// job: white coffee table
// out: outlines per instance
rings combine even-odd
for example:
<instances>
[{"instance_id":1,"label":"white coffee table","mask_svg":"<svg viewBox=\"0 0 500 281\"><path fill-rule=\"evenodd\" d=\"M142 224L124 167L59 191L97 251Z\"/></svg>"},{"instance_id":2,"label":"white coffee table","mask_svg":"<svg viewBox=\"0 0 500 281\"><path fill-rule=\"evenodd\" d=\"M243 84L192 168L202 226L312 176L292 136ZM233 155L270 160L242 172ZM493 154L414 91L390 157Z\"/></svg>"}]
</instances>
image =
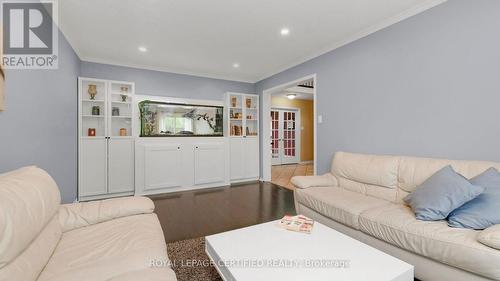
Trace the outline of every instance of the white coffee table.
<instances>
[{"instance_id":1,"label":"white coffee table","mask_svg":"<svg viewBox=\"0 0 500 281\"><path fill-rule=\"evenodd\" d=\"M335 281L414 281L414 275L413 266L316 222L311 234L303 234L285 230L277 227L277 221L274 221L206 237L206 251L224 281L290 281L294 280L307 281L318 281L322 280Z\"/></svg>"}]
</instances>

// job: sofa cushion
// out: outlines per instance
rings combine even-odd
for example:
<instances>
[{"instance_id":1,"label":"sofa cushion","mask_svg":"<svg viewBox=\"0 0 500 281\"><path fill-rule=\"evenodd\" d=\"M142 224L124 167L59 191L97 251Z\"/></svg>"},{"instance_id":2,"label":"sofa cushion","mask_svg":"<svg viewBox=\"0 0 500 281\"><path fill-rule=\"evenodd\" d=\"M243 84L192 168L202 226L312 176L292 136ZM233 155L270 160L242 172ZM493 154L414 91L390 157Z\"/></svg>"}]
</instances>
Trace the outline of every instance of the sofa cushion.
<instances>
[{"instance_id":1,"label":"sofa cushion","mask_svg":"<svg viewBox=\"0 0 500 281\"><path fill-rule=\"evenodd\" d=\"M69 204L62 205L59 211L59 218L63 232L90 225L111 220L114 219L133 215L153 213L155 207L153 202L150 198L137 196L130 196L128 197L124 197L102 200Z\"/></svg>"},{"instance_id":2,"label":"sofa cushion","mask_svg":"<svg viewBox=\"0 0 500 281\"><path fill-rule=\"evenodd\" d=\"M53 218L60 206L60 195L58 187L52 178L45 171L33 166L23 168L0 175L0 268L5 266L23 252Z\"/></svg>"},{"instance_id":3,"label":"sofa cushion","mask_svg":"<svg viewBox=\"0 0 500 281\"><path fill-rule=\"evenodd\" d=\"M500 163L479 161L467 161L457 160L437 159L413 157L401 157L399 168L398 180L400 189L406 192L412 192L422 183L439 170L449 165L458 173L469 179L474 177L480 174L489 168L494 167L500 170Z\"/></svg>"},{"instance_id":4,"label":"sofa cushion","mask_svg":"<svg viewBox=\"0 0 500 281\"><path fill-rule=\"evenodd\" d=\"M446 166L437 172L424 182L413 192L403 199L404 201L411 206L417 218L421 220L441 220L446 218L452 211L478 196L484 191L484 187L473 185L463 176L456 173L451 166Z\"/></svg>"},{"instance_id":5,"label":"sofa cushion","mask_svg":"<svg viewBox=\"0 0 500 281\"><path fill-rule=\"evenodd\" d=\"M417 220L411 209L407 206L400 204L392 204L372 209L362 212L359 218L359 229L364 232L377 238L404 249L452 266L497 280L500 279L500 251L494 249L481 244L476 239L478 231L466 229L449 228L446 221L425 221Z\"/></svg>"},{"instance_id":6,"label":"sofa cushion","mask_svg":"<svg viewBox=\"0 0 500 281\"><path fill-rule=\"evenodd\" d=\"M477 238L479 242L483 244L492 248L500 250L500 224L496 224L498 225L491 226L480 233Z\"/></svg>"},{"instance_id":7,"label":"sofa cushion","mask_svg":"<svg viewBox=\"0 0 500 281\"><path fill-rule=\"evenodd\" d=\"M326 173L326 174L318 176L295 176L291 178L291 182L295 187L304 189L305 188L315 187L322 186L337 186L338 184L337 180L332 174L328 173Z\"/></svg>"},{"instance_id":8,"label":"sofa cushion","mask_svg":"<svg viewBox=\"0 0 500 281\"><path fill-rule=\"evenodd\" d=\"M296 200L300 203L336 221L351 227L358 229L358 218L360 213L369 209L389 204L391 204L387 201L368 196L355 192L335 187L313 187L306 189L296 189L295 192Z\"/></svg>"},{"instance_id":9,"label":"sofa cushion","mask_svg":"<svg viewBox=\"0 0 500 281\"><path fill-rule=\"evenodd\" d=\"M52 257L40 276L39 281L62 281L91 280L95 281L114 280L127 280L126 275L133 275L137 271L158 270L150 265L155 260L168 261L165 243L162 230L156 214L145 214L120 218L76 229L64 233ZM165 280L170 280L169 275L165 275ZM166 268L169 272L172 269Z\"/></svg>"},{"instance_id":10,"label":"sofa cushion","mask_svg":"<svg viewBox=\"0 0 500 281\"><path fill-rule=\"evenodd\" d=\"M398 171L399 157L391 156L367 155L342 152L337 152L333 159L331 171L338 181L338 185L345 189L372 196L381 199L392 201L396 201L396 196L398 183L397 179Z\"/></svg>"},{"instance_id":11,"label":"sofa cushion","mask_svg":"<svg viewBox=\"0 0 500 281\"><path fill-rule=\"evenodd\" d=\"M449 226L481 230L496 224L500 224L500 214L499 210L500 200L500 173L494 168L490 168L483 173L475 177L470 180L471 183L485 188L484 192L474 199L468 202L451 213L448 218L448 222Z\"/></svg>"},{"instance_id":12,"label":"sofa cushion","mask_svg":"<svg viewBox=\"0 0 500 281\"><path fill-rule=\"evenodd\" d=\"M61 228L59 224L57 216L54 216L41 232L28 246L24 251L0 270L0 281L10 281L14 280L23 281L35 281L42 271L49 260L59 241L62 235Z\"/></svg>"}]
</instances>

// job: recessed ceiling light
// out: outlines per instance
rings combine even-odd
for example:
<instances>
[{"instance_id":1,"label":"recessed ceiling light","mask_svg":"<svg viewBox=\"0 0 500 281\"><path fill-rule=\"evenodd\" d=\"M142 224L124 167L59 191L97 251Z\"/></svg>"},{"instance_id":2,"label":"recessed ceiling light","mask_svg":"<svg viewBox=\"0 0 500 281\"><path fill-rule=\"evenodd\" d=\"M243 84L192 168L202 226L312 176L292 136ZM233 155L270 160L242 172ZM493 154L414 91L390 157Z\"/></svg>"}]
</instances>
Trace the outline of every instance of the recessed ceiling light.
<instances>
[{"instance_id":1,"label":"recessed ceiling light","mask_svg":"<svg viewBox=\"0 0 500 281\"><path fill-rule=\"evenodd\" d=\"M235 63L231 66L233 66L233 68L239 68L240 67L239 63Z\"/></svg>"},{"instance_id":2,"label":"recessed ceiling light","mask_svg":"<svg viewBox=\"0 0 500 281\"><path fill-rule=\"evenodd\" d=\"M139 46L138 49L140 52L147 52L147 48L143 46Z\"/></svg>"},{"instance_id":3,"label":"recessed ceiling light","mask_svg":"<svg viewBox=\"0 0 500 281\"><path fill-rule=\"evenodd\" d=\"M292 93L290 93L286 95L288 99L292 100L296 98L296 94Z\"/></svg>"},{"instance_id":4,"label":"recessed ceiling light","mask_svg":"<svg viewBox=\"0 0 500 281\"><path fill-rule=\"evenodd\" d=\"M280 31L280 33L282 36L286 36L289 35L290 31L288 28L282 28Z\"/></svg>"}]
</instances>

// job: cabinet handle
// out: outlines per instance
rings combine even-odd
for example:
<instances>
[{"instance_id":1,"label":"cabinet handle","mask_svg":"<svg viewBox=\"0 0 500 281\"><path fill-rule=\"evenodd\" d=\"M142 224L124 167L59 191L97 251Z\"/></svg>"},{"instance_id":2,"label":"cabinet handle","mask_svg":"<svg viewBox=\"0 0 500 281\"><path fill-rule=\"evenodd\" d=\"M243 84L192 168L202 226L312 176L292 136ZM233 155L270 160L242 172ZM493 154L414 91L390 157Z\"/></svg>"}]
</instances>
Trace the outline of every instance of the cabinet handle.
<instances>
[{"instance_id":1,"label":"cabinet handle","mask_svg":"<svg viewBox=\"0 0 500 281\"><path fill-rule=\"evenodd\" d=\"M200 147L197 146L194 148L198 149Z\"/></svg>"},{"instance_id":2,"label":"cabinet handle","mask_svg":"<svg viewBox=\"0 0 500 281\"><path fill-rule=\"evenodd\" d=\"M180 148L181 147L177 147L178 151Z\"/></svg>"}]
</instances>

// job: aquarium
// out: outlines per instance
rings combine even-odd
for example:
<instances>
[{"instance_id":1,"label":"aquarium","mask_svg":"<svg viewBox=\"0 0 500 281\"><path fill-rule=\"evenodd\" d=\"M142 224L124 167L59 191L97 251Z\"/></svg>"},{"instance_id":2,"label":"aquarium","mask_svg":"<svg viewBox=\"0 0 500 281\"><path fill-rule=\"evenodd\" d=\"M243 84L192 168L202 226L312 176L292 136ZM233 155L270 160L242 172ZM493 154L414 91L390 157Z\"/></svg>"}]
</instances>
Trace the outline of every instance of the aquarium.
<instances>
[{"instance_id":1,"label":"aquarium","mask_svg":"<svg viewBox=\"0 0 500 281\"><path fill-rule=\"evenodd\" d=\"M141 122L141 137L176 137L199 136L223 136L223 106L196 105L151 101L147 100L139 103L140 116Z\"/></svg>"}]
</instances>

